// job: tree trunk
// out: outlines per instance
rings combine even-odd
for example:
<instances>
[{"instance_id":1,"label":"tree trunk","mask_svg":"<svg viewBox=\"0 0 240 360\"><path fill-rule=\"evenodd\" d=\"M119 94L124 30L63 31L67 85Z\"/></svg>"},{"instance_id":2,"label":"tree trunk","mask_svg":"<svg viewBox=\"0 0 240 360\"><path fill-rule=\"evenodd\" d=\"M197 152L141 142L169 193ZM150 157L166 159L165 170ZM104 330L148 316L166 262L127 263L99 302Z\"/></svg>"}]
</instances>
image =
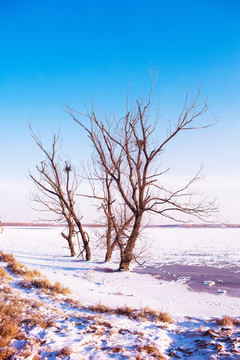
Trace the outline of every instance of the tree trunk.
<instances>
[{"instance_id":1,"label":"tree trunk","mask_svg":"<svg viewBox=\"0 0 240 360\"><path fill-rule=\"evenodd\" d=\"M81 235L82 241L83 241L83 245L85 253L85 259L87 260L91 260L91 252L89 244L89 240L87 234L83 229L81 224L80 221L77 221L77 226Z\"/></svg>"},{"instance_id":2,"label":"tree trunk","mask_svg":"<svg viewBox=\"0 0 240 360\"><path fill-rule=\"evenodd\" d=\"M112 237L112 222L109 216L108 215L107 228L106 240L107 250L105 256L105 262L110 262L113 250L115 246L115 244L112 249L112 245L111 241Z\"/></svg>"},{"instance_id":3,"label":"tree trunk","mask_svg":"<svg viewBox=\"0 0 240 360\"><path fill-rule=\"evenodd\" d=\"M68 241L70 252L72 257L76 255L76 254L73 244L72 239L68 239Z\"/></svg>"},{"instance_id":4,"label":"tree trunk","mask_svg":"<svg viewBox=\"0 0 240 360\"><path fill-rule=\"evenodd\" d=\"M105 255L105 262L110 262L112 255L114 249L117 243L117 242L116 238L111 245L111 246L108 247Z\"/></svg>"},{"instance_id":5,"label":"tree trunk","mask_svg":"<svg viewBox=\"0 0 240 360\"><path fill-rule=\"evenodd\" d=\"M105 262L110 262L112 255L113 250L112 249L111 247L108 247L105 255Z\"/></svg>"},{"instance_id":6,"label":"tree trunk","mask_svg":"<svg viewBox=\"0 0 240 360\"><path fill-rule=\"evenodd\" d=\"M124 250L125 251L121 251L121 259L119 267L119 271L128 271L129 269L130 264L133 258L133 254L132 253L137 239L139 235L140 227L142 218L142 214L137 214L135 218L135 220L132 232L129 238L126 246Z\"/></svg>"},{"instance_id":7,"label":"tree trunk","mask_svg":"<svg viewBox=\"0 0 240 360\"><path fill-rule=\"evenodd\" d=\"M76 255L72 239L73 233L72 229L69 228L69 232L68 236L66 235L62 232L61 235L67 240L70 251L71 256L75 256Z\"/></svg>"}]
</instances>

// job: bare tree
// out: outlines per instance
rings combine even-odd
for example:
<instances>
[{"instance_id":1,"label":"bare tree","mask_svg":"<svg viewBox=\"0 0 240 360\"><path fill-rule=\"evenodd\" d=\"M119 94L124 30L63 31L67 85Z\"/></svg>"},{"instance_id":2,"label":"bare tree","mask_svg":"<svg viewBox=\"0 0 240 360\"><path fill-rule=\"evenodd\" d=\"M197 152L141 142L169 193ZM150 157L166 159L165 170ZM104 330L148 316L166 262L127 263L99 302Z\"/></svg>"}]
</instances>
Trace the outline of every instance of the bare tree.
<instances>
[{"instance_id":1,"label":"bare tree","mask_svg":"<svg viewBox=\"0 0 240 360\"><path fill-rule=\"evenodd\" d=\"M92 194L80 194L78 195L96 200L101 204L98 206L98 210L102 210L104 215L97 220L104 226L104 231L100 238L100 242L103 242L106 249L105 258L105 262L110 262L114 250L117 245L120 251L123 249L123 238L126 237L126 233L132 222L134 217L129 211L125 203L121 203L121 205L116 201L117 195L117 189L115 189L113 178L105 170L102 165L95 156L93 156L91 166L86 170L85 168L85 176L91 186Z\"/></svg>"},{"instance_id":2,"label":"bare tree","mask_svg":"<svg viewBox=\"0 0 240 360\"><path fill-rule=\"evenodd\" d=\"M79 185L78 177L71 165L69 161L61 161L56 155L59 149L57 149L59 137L54 134L52 142L51 150L47 151L44 147L40 138L33 131L29 124L31 134L37 145L44 154L46 158L36 166L38 176L33 175L33 173L30 173L30 177L38 190L38 193L32 195L32 199L41 206L41 211L51 211L55 216L57 221L61 223L67 223L67 235L62 231L62 236L66 239L72 256L76 255L73 243L73 237L76 233L80 234L83 246L83 250L86 260L91 260L91 254L88 235L84 230L78 215L77 213L76 198Z\"/></svg>"},{"instance_id":3,"label":"bare tree","mask_svg":"<svg viewBox=\"0 0 240 360\"><path fill-rule=\"evenodd\" d=\"M127 109L126 115L119 120L113 118L111 124L107 120L103 121L98 117L93 106L91 112L81 113L66 106L67 111L76 122L86 131L98 157L98 162L105 172L107 177L111 180L117 193L115 200L115 210L119 205L120 212L125 206L127 210L125 219L128 223L127 239L124 231L119 234L118 243L120 247L121 257L119 270L128 270L134 256L133 252L143 221L143 215L147 213L159 215L175 221L188 221L182 219L182 215L190 215L199 219L205 219L216 210L215 203L195 196L192 190L192 185L202 177L199 171L185 185L174 190L167 189L160 180L167 171L160 169L156 162L161 156L167 144L182 132L206 128L212 125L200 125L196 123L207 111L207 104L199 105L200 89L192 100L186 95L185 103L176 123L164 139L160 139L160 132L154 139L154 135L158 130L158 116L153 123L149 115L151 104L152 88L146 101L137 98L135 108ZM118 219L115 213L111 220Z\"/></svg>"}]
</instances>

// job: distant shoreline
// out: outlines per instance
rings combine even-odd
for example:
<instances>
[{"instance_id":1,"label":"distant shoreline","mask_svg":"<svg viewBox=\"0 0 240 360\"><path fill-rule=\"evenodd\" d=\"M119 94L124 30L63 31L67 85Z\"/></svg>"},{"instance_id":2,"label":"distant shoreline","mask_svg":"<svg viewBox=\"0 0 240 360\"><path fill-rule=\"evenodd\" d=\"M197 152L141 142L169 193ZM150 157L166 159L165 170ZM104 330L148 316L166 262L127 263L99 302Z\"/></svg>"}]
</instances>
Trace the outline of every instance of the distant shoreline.
<instances>
[{"instance_id":1,"label":"distant shoreline","mask_svg":"<svg viewBox=\"0 0 240 360\"><path fill-rule=\"evenodd\" d=\"M166 225L148 225L145 227L150 228L202 228L240 228L240 224L168 224ZM29 223L5 222L1 222L0 226L7 227L62 227L67 226L67 224L63 224L43 223ZM105 225L97 224L83 224L84 227L88 227L97 228L105 227Z\"/></svg>"}]
</instances>

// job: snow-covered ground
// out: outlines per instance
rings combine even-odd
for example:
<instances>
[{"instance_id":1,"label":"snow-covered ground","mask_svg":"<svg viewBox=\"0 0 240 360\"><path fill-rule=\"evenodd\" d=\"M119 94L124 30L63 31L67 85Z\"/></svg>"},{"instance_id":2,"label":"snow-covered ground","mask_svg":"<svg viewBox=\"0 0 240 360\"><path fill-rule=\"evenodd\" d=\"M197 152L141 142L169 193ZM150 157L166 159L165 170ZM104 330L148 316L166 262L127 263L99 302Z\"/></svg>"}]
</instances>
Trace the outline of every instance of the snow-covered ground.
<instances>
[{"instance_id":1,"label":"snow-covered ground","mask_svg":"<svg viewBox=\"0 0 240 360\"><path fill-rule=\"evenodd\" d=\"M240 263L240 229L181 229L177 228L157 229L145 229L139 248L146 247L145 263L141 269L134 263L130 272L119 272L116 256L112 263L107 264L103 263L104 251L93 242L97 239L95 231L88 229L92 240L93 261L88 262L70 257L65 240L61 237L59 228L6 228L0 236L0 249L5 253L12 253L17 260L31 268L36 268L52 282L59 281L72 291L70 303L66 297L53 298L34 289L23 289L20 285L21 277L13 276L12 291L3 295L18 299L26 308L24 316L40 317L50 325L44 329L39 326L25 326L28 340L16 340L11 343L16 349L18 359L26 358L20 351L29 352L28 360L37 359L64 359L68 360L117 359L194 359L198 360L217 359L240 359L239 332L239 325L223 326L217 324L217 319L227 315L239 319L240 311L240 300L238 275ZM172 316L174 323L161 323L148 320L140 320L108 312L100 314L88 307L95 304L107 306L113 309L128 306L134 309L142 309L146 307L160 311L167 312ZM226 269L231 280L231 274L235 276L235 297L217 291L225 285L221 278L211 286L203 284L212 280L211 276L205 278L203 273L205 267L219 272ZM211 288L211 292L191 290L189 275L185 269L200 269L195 277L205 290ZM186 273L183 277L166 271L169 265L173 270L176 265L184 268ZM4 285L0 285L0 291L4 292ZM7 267L6 263L1 262L0 266ZM74 301L83 305L75 306ZM35 306L37 300L41 306Z\"/></svg>"},{"instance_id":2,"label":"snow-covered ground","mask_svg":"<svg viewBox=\"0 0 240 360\"><path fill-rule=\"evenodd\" d=\"M80 261L76 258L70 258L65 239L61 237L59 228L5 228L4 233L0 235L0 249L4 252L10 252L20 261L30 267L37 268L52 281L59 281L69 287L73 293L85 304L92 304L100 302L109 306L128 305L137 308L148 306L157 310L169 311L172 316L179 317L187 316L208 317L215 317L225 315L236 316L240 315L240 280L239 284L239 297L217 292L224 288L221 278L211 289L212 293L193 291L188 286L187 277L178 277L174 280L168 281L148 273L148 269L152 268L157 269L161 265L177 264L221 267L240 266L240 229L191 229L175 228L145 229L142 235L142 242L147 249L146 262L143 266L147 270L140 273L135 271L125 272L117 272L118 264L115 262L104 264L104 252L93 242L96 237L95 231L88 229L93 240L92 245L93 260L89 262ZM199 272L199 279L200 283L213 280L209 278L201 278ZM132 265L132 270L138 267L136 263Z\"/></svg>"}]
</instances>

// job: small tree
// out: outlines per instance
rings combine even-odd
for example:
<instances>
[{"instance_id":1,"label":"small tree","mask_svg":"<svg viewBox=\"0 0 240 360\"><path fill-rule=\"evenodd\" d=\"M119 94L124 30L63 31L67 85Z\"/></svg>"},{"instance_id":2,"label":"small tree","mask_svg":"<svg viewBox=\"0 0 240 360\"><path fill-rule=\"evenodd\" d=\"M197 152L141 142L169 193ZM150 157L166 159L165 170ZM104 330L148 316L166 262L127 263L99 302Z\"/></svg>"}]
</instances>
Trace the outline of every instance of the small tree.
<instances>
[{"instance_id":1,"label":"small tree","mask_svg":"<svg viewBox=\"0 0 240 360\"><path fill-rule=\"evenodd\" d=\"M55 156L58 150L57 147L59 138L55 134L53 137L51 150L47 151L44 147L40 138L35 134L30 126L31 135L35 141L37 145L45 155L45 159L39 163L41 165L36 165L36 169L39 176L38 177L30 173L30 177L38 190L37 194L32 195L32 200L41 205L41 211L49 211L54 214L57 221L61 223L67 223L67 235L62 231L62 235L67 241L72 256L76 255L73 243L73 236L77 233L79 233L81 237L86 260L90 260L91 258L88 235L83 228L76 209L76 197L79 184L78 176L72 167L69 161L63 161Z\"/></svg>"},{"instance_id":2,"label":"small tree","mask_svg":"<svg viewBox=\"0 0 240 360\"><path fill-rule=\"evenodd\" d=\"M160 170L156 162L162 154L167 144L183 131L188 131L206 128L211 125L197 125L196 121L207 112L207 104L199 105L200 90L192 101L186 96L185 103L176 123L165 138L160 140L160 132L156 138L152 138L157 131L158 117L154 122L150 121L149 112L151 105L152 88L146 101L137 98L135 108L127 109L126 114L120 120L112 119L111 123L100 120L93 107L91 113L82 113L67 107L68 114L86 131L98 158L99 165L111 180L115 189L115 208L119 212L127 208L125 221L128 225L128 231L127 240L124 231L119 233L118 243L121 251L121 258L119 270L128 270L131 262L134 257L133 252L142 224L144 214L148 213L162 216L175 221L184 221L176 214L189 215L201 219L205 218L216 210L215 204L204 199L198 199L191 190L193 184L201 178L199 171L185 185L174 190L167 189L160 181L162 176L166 171ZM115 213L112 217L113 224L118 217Z\"/></svg>"}]
</instances>

